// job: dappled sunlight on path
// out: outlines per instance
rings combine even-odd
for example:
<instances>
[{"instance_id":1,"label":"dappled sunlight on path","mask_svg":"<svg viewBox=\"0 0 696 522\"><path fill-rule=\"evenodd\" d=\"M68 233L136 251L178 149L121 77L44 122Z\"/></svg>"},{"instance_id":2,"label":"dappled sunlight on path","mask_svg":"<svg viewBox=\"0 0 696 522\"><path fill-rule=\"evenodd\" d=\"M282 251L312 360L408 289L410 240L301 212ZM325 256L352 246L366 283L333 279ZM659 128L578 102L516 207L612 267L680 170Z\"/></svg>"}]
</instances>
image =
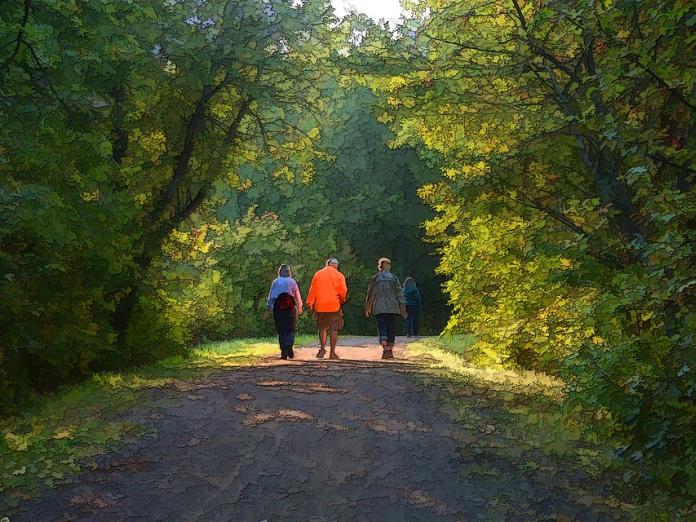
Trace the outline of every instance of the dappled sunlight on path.
<instances>
[{"instance_id":1,"label":"dappled sunlight on path","mask_svg":"<svg viewBox=\"0 0 696 522\"><path fill-rule=\"evenodd\" d=\"M395 360L381 360L382 349L375 337L348 337L339 339L337 350L340 360L330 360L327 346L327 355L322 359L317 359L316 355L319 349L318 341L308 345L295 348L295 359L291 361L284 361L274 357L265 359L265 362L279 364L303 362L329 363L331 364L343 362L359 363L364 362L377 362L387 364L407 361L406 346L416 340L398 336L394 350Z\"/></svg>"},{"instance_id":2,"label":"dappled sunlight on path","mask_svg":"<svg viewBox=\"0 0 696 522\"><path fill-rule=\"evenodd\" d=\"M374 339L345 339L339 347L340 361L315 359L316 347L300 348L294 362L264 356L256 365L217 373L186 384L179 383L147 391L140 407L126 415L126 420L141 427L141 436L131 438L123 448L95 459L94 469L83 473L72 483L44 494L38 501L24 504L12 521L59 520L198 520L205 521L318 520L327 521L382 520L466 521L471 520L610 520L620 518L619 513L605 504L599 487L584 473L541 455L519 436L505 439L489 413L497 404L485 402L486 388L475 387L470 395L478 417L466 426L454 421L452 409L441 403L442 387L427 381L426 363L435 359L401 344L394 360L382 361ZM501 448L515 458L506 459L497 449Z\"/></svg>"}]
</instances>

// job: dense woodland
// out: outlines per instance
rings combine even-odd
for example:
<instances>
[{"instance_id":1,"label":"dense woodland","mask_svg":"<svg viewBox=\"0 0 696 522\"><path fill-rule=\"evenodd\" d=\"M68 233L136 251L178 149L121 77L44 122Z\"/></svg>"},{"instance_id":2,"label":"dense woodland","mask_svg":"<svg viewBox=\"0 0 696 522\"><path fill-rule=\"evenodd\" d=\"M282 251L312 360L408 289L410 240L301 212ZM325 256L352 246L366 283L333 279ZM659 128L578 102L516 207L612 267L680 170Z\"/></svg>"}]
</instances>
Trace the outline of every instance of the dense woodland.
<instances>
[{"instance_id":1,"label":"dense woodland","mask_svg":"<svg viewBox=\"0 0 696 522\"><path fill-rule=\"evenodd\" d=\"M350 333L372 333L373 325L359 317L364 292L379 255L393 256L397 275L416 277L424 295L428 330L475 334L474 350L481 364L508 365L552 373L567 382L566 409L585 416L596 437L613 441L619 455L642 471L627 478L681 497L696 496L696 355L694 338L696 323L696 8L691 0L405 0L411 14L395 29L357 14L338 21L325 0L133 0L129 1L11 0L0 9L0 409L14 412L27 396L99 371L153 361L209 339L271 334L259 311L279 262L290 262L305 293L312 274L329 254L339 256L351 290L347 322Z\"/></svg>"}]
</instances>

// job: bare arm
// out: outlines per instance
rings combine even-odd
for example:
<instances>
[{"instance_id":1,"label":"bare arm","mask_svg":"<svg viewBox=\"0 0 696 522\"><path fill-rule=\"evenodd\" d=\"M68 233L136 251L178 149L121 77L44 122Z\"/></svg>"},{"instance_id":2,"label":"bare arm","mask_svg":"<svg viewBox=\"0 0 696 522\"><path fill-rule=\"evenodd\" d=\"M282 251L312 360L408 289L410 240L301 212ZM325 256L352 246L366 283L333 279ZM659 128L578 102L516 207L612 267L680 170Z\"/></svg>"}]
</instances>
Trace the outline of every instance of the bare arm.
<instances>
[{"instance_id":1,"label":"bare arm","mask_svg":"<svg viewBox=\"0 0 696 522\"><path fill-rule=\"evenodd\" d=\"M293 292L297 307L298 307L298 313L301 315L303 312L303 303L301 295L299 288L299 286L296 281L294 284Z\"/></svg>"}]
</instances>

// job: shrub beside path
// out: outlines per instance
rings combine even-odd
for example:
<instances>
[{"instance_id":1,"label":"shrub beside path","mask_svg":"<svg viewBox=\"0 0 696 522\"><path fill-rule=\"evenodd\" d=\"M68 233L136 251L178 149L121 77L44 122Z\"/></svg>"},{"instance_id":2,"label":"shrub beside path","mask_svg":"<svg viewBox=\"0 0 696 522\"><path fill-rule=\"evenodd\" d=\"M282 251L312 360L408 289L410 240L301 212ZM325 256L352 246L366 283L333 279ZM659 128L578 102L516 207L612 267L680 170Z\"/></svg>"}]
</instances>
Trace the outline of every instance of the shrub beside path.
<instances>
[{"instance_id":1,"label":"shrub beside path","mask_svg":"<svg viewBox=\"0 0 696 522\"><path fill-rule=\"evenodd\" d=\"M129 439L119 449L97 457L91 470L80 472L70 482L22 504L10 517L11 521L77 520L326 521L358 521L577 520L618 520L626 516L626 506L607 496L604 479L590 476L573 457L553 457L513 424L500 425L511 414L502 411L517 400L524 400L524 392L503 398L480 385L463 384L432 371L434 358L420 342L409 346L400 338L395 361L382 361L372 338L348 338L341 341L339 361L315 360L316 347L299 348L294 362L261 357L256 364L144 391L139 406L124 415L127 421L141 426L140 436Z\"/></svg>"}]
</instances>

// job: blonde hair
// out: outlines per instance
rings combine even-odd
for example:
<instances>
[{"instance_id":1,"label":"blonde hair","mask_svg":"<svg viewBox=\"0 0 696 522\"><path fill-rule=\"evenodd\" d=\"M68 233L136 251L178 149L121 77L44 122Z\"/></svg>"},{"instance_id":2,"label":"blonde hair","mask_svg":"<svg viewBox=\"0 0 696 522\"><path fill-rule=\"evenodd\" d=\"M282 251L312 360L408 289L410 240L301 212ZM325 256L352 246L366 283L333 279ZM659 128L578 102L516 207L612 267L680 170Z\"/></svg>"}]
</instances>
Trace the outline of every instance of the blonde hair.
<instances>
[{"instance_id":1,"label":"blonde hair","mask_svg":"<svg viewBox=\"0 0 696 522\"><path fill-rule=\"evenodd\" d=\"M385 257L383 257L379 259L378 264L378 268L381 272L384 269L384 265L387 264L392 265L392 263L390 259Z\"/></svg>"},{"instance_id":2,"label":"blonde hair","mask_svg":"<svg viewBox=\"0 0 696 522\"><path fill-rule=\"evenodd\" d=\"M285 264L281 264L278 270L278 276L281 277L292 277L292 272L291 267L287 264L283 263Z\"/></svg>"}]
</instances>

